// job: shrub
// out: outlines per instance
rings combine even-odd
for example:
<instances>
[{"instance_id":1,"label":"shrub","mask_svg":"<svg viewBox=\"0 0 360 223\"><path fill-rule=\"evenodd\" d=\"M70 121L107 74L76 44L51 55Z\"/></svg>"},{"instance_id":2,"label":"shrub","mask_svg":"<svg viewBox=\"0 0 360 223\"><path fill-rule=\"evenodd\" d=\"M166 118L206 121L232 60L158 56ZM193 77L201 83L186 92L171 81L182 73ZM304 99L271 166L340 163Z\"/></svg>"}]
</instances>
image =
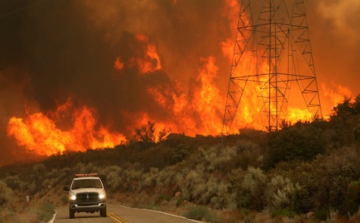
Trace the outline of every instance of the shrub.
<instances>
[{"instance_id":1,"label":"shrub","mask_svg":"<svg viewBox=\"0 0 360 223\"><path fill-rule=\"evenodd\" d=\"M293 184L288 177L284 179L281 175L276 175L276 176L272 178L268 184L267 184L265 193L266 197L266 201L268 208L282 209L290 207L290 206L295 195L296 191L300 190L300 186L297 184Z\"/></svg>"},{"instance_id":2,"label":"shrub","mask_svg":"<svg viewBox=\"0 0 360 223\"><path fill-rule=\"evenodd\" d=\"M160 204L164 201L170 202L169 201L171 200L171 196L166 195L162 194L158 196L155 202L155 205L159 205Z\"/></svg>"},{"instance_id":3,"label":"shrub","mask_svg":"<svg viewBox=\"0 0 360 223\"><path fill-rule=\"evenodd\" d=\"M182 161L187 157L189 156L190 152L190 147L189 145L179 144L181 145L177 145L175 149L174 149L170 155L170 160L171 164L175 164Z\"/></svg>"},{"instance_id":4,"label":"shrub","mask_svg":"<svg viewBox=\"0 0 360 223\"><path fill-rule=\"evenodd\" d=\"M269 133L268 138L268 145L267 162L266 164L267 168L273 167L278 163L282 161L291 161L296 159L303 160L311 160L317 156L315 155L321 154L325 152L325 143L322 138L322 130L314 127L298 124L298 126L293 126L282 130L277 132Z\"/></svg>"},{"instance_id":5,"label":"shrub","mask_svg":"<svg viewBox=\"0 0 360 223\"><path fill-rule=\"evenodd\" d=\"M352 215L359 211L360 195L360 180L356 181L354 181L349 184L347 188L347 191L345 201L343 207L341 208L341 212L344 214L348 214Z\"/></svg>"},{"instance_id":6,"label":"shrub","mask_svg":"<svg viewBox=\"0 0 360 223\"><path fill-rule=\"evenodd\" d=\"M67 196L62 196L61 199L63 205L68 204L69 200L69 197Z\"/></svg>"},{"instance_id":7,"label":"shrub","mask_svg":"<svg viewBox=\"0 0 360 223\"><path fill-rule=\"evenodd\" d=\"M47 222L48 221L52 218L55 212L55 208L53 204L46 202L44 203L42 203L39 210L38 209L37 214L38 220Z\"/></svg>"},{"instance_id":8,"label":"shrub","mask_svg":"<svg viewBox=\"0 0 360 223\"><path fill-rule=\"evenodd\" d=\"M205 189L204 182L205 184L205 180L203 178L204 174L198 170L199 171L193 170L191 170L187 175L185 179L185 184L183 188L182 187L182 192L184 196L188 195L190 197L186 197L187 199L192 200L199 200L201 192Z\"/></svg>"},{"instance_id":9,"label":"shrub","mask_svg":"<svg viewBox=\"0 0 360 223\"><path fill-rule=\"evenodd\" d=\"M77 173L88 173L97 172L97 167L92 164L94 163L90 163L90 162L86 164L86 163L79 162L79 164L78 162L74 168L76 174Z\"/></svg>"},{"instance_id":10,"label":"shrub","mask_svg":"<svg viewBox=\"0 0 360 223\"><path fill-rule=\"evenodd\" d=\"M325 221L326 220L328 216L328 212L327 209L317 209L319 210L315 210L314 214L315 218L321 221Z\"/></svg>"},{"instance_id":11,"label":"shrub","mask_svg":"<svg viewBox=\"0 0 360 223\"><path fill-rule=\"evenodd\" d=\"M295 214L293 211L286 209L278 209L276 210L275 210L271 213L271 217L274 218L281 217L285 217L294 218Z\"/></svg>"},{"instance_id":12,"label":"shrub","mask_svg":"<svg viewBox=\"0 0 360 223\"><path fill-rule=\"evenodd\" d=\"M239 205L240 207L251 208L258 210L262 210L264 206L263 194L264 194L266 183L266 175L264 175L261 169L257 168L249 167L248 172L245 176L242 182L240 192L239 190L238 197Z\"/></svg>"},{"instance_id":13,"label":"shrub","mask_svg":"<svg viewBox=\"0 0 360 223\"><path fill-rule=\"evenodd\" d=\"M225 148L213 146L207 149L200 147L199 150L201 157L200 161L205 161L202 163L206 165L206 170L210 172L219 171L226 171L234 167L230 167L229 169L229 165L234 158L237 154L237 150L236 147L225 147Z\"/></svg>"},{"instance_id":14,"label":"shrub","mask_svg":"<svg viewBox=\"0 0 360 223\"><path fill-rule=\"evenodd\" d=\"M38 190L37 186L36 181L32 181L32 183L27 186L27 189L30 194L30 195L34 195L37 191Z\"/></svg>"},{"instance_id":15,"label":"shrub","mask_svg":"<svg viewBox=\"0 0 360 223\"><path fill-rule=\"evenodd\" d=\"M34 164L32 168L33 169L33 173L36 174L43 174L46 170L46 166L45 168L44 164Z\"/></svg>"},{"instance_id":16,"label":"shrub","mask_svg":"<svg viewBox=\"0 0 360 223\"><path fill-rule=\"evenodd\" d=\"M210 211L207 207L197 206L192 206L188 208L184 215L187 218L197 220L201 220L205 219L208 222L215 222L216 220L216 215L210 212Z\"/></svg>"},{"instance_id":17,"label":"shrub","mask_svg":"<svg viewBox=\"0 0 360 223\"><path fill-rule=\"evenodd\" d=\"M337 221L338 215L338 211L332 208L330 208L329 214L326 221L328 223L336 223Z\"/></svg>"},{"instance_id":18,"label":"shrub","mask_svg":"<svg viewBox=\"0 0 360 223\"><path fill-rule=\"evenodd\" d=\"M130 140L130 146L135 148L142 149L147 149L159 142L160 142L166 139L170 132L170 130L166 129L156 129L155 127L155 123L149 121L148 124L135 129L135 133L132 140Z\"/></svg>"},{"instance_id":19,"label":"shrub","mask_svg":"<svg viewBox=\"0 0 360 223\"><path fill-rule=\"evenodd\" d=\"M245 170L250 166L252 166L256 167L261 165L262 163L262 151L260 145L248 140L239 140L236 145L238 155L235 157L236 163L235 165L240 167Z\"/></svg>"},{"instance_id":20,"label":"shrub","mask_svg":"<svg viewBox=\"0 0 360 223\"><path fill-rule=\"evenodd\" d=\"M119 189L121 185L121 173L122 169L118 166L110 166L106 168L105 169L105 170L101 173L106 175L105 179L106 185L110 187L110 191L115 191Z\"/></svg>"},{"instance_id":21,"label":"shrub","mask_svg":"<svg viewBox=\"0 0 360 223\"><path fill-rule=\"evenodd\" d=\"M17 175L13 176L9 176L4 179L4 181L7 185L9 187L13 190L17 190L21 189L21 187L24 183L20 181L19 176Z\"/></svg>"},{"instance_id":22,"label":"shrub","mask_svg":"<svg viewBox=\"0 0 360 223\"><path fill-rule=\"evenodd\" d=\"M4 182L0 180L0 207L6 205L10 203L12 199L13 191L8 187L7 186Z\"/></svg>"}]
</instances>

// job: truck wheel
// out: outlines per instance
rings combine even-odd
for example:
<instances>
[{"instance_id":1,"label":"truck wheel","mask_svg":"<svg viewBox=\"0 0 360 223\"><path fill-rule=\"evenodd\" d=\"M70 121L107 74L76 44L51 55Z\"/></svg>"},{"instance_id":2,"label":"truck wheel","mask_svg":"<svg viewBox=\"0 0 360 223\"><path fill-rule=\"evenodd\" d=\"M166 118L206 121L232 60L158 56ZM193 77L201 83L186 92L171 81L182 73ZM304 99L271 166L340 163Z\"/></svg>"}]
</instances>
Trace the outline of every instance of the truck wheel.
<instances>
[{"instance_id":1,"label":"truck wheel","mask_svg":"<svg viewBox=\"0 0 360 223\"><path fill-rule=\"evenodd\" d=\"M107 212L106 207L104 209L100 210L100 216L102 217L106 217L107 216Z\"/></svg>"},{"instance_id":2,"label":"truck wheel","mask_svg":"<svg viewBox=\"0 0 360 223\"><path fill-rule=\"evenodd\" d=\"M75 217L75 212L73 210L69 209L69 218L72 219Z\"/></svg>"}]
</instances>

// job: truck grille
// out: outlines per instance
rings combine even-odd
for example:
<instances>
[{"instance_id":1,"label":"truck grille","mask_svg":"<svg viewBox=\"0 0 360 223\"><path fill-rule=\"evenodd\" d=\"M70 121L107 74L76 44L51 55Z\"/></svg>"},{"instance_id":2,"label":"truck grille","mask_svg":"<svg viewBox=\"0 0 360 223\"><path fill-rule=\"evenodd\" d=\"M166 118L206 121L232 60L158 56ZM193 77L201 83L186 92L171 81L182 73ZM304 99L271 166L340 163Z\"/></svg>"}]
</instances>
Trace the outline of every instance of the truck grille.
<instances>
[{"instance_id":1,"label":"truck grille","mask_svg":"<svg viewBox=\"0 0 360 223\"><path fill-rule=\"evenodd\" d=\"M79 202L95 202L99 200L99 196L98 193L94 192L90 192L86 193L78 193L76 196L76 200Z\"/></svg>"}]
</instances>

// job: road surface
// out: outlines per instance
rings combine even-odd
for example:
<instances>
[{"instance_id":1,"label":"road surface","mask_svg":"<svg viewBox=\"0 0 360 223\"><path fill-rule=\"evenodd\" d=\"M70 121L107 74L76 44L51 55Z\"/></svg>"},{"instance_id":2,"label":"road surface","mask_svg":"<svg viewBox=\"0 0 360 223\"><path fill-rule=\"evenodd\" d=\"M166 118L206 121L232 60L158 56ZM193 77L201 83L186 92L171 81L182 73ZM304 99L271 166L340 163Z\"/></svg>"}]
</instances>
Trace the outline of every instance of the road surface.
<instances>
[{"instance_id":1,"label":"road surface","mask_svg":"<svg viewBox=\"0 0 360 223\"><path fill-rule=\"evenodd\" d=\"M108 205L107 209L108 211L108 217L105 218L100 216L99 212L95 212L94 214L88 213L75 213L75 219L69 219L68 206L57 207L56 211L57 213L55 218L54 223L107 223L168 223L194 223L195 221L190 220L175 216L153 211L141 209L137 209L116 205Z\"/></svg>"}]
</instances>

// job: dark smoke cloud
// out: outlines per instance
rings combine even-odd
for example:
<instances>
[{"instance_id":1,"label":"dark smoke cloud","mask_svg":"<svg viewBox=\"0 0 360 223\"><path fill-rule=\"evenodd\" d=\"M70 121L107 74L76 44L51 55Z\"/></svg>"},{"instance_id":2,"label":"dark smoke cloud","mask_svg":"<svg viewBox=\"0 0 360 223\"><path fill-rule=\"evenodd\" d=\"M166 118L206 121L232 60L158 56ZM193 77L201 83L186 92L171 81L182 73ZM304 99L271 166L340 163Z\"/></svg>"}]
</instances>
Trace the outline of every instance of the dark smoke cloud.
<instances>
[{"instance_id":1,"label":"dark smoke cloud","mask_svg":"<svg viewBox=\"0 0 360 223\"><path fill-rule=\"evenodd\" d=\"M170 89L176 94L180 93L174 86L173 79L180 79L186 91L187 83L195 78L200 58L220 53L219 43L223 37L223 33L218 33L219 27L224 31L227 26L225 19L219 16L222 5L222 1L179 1L175 6L171 0L144 1L110 0L106 2L74 0L53 1L39 0L16 2L9 0L1 2L0 28L6 31L0 37L0 68L5 70L14 69L14 72L2 72L1 98L2 106L1 127L2 140L1 157L15 156L10 151L14 151L14 140L5 136L7 122L12 116L23 117L25 106L30 108L31 112L51 110L71 96L82 103L96 108L102 123L116 122L111 129L130 135L130 130L125 128L133 121L122 118L121 112L135 113L146 111L153 119L172 120L172 113L158 106L147 92L147 87L160 87ZM124 62L133 57L144 57L144 45L135 39L135 34L145 34L157 45L164 70L155 71L149 75L139 75L139 70L133 67L126 67L121 71L114 70L114 61L119 56ZM168 94L168 103L174 103Z\"/></svg>"},{"instance_id":2,"label":"dark smoke cloud","mask_svg":"<svg viewBox=\"0 0 360 223\"><path fill-rule=\"evenodd\" d=\"M229 60L222 55L220 42L232 37L228 19L222 11L226 0L113 0L99 1L69 0L3 0L0 4L0 27L2 31L0 37L0 126L0 158L0 164L4 164L8 157L14 158L19 156L21 149L16 146L13 139L5 136L6 124L12 116L23 117L25 105L29 106L33 112L54 109L58 103L64 103L69 96L74 96L79 102L96 108L101 122L105 124L113 122L112 129L128 135L132 133L127 127L133 120L124 119L121 115L123 111L134 113L145 111L155 119L172 120L172 114L155 103L153 97L147 93L147 88L160 86L164 89L171 89L176 95L181 93L174 86L174 80L180 81L185 93L191 92L191 87L196 77L201 59L210 56L215 56L220 75L217 81L221 90L226 91L230 67ZM307 1L308 18L319 82L328 84L330 80L350 88L356 95L359 91L357 84L360 71L358 64L360 50L359 5L356 0L349 1L333 0L329 5L327 0ZM119 71L114 69L114 62L118 56L123 62L134 56L144 57L143 44L135 39L135 34L144 34L149 36L149 40L157 46L163 69L153 72L149 75L139 75L139 70L134 67L126 67ZM175 103L168 94L168 103Z\"/></svg>"}]
</instances>

